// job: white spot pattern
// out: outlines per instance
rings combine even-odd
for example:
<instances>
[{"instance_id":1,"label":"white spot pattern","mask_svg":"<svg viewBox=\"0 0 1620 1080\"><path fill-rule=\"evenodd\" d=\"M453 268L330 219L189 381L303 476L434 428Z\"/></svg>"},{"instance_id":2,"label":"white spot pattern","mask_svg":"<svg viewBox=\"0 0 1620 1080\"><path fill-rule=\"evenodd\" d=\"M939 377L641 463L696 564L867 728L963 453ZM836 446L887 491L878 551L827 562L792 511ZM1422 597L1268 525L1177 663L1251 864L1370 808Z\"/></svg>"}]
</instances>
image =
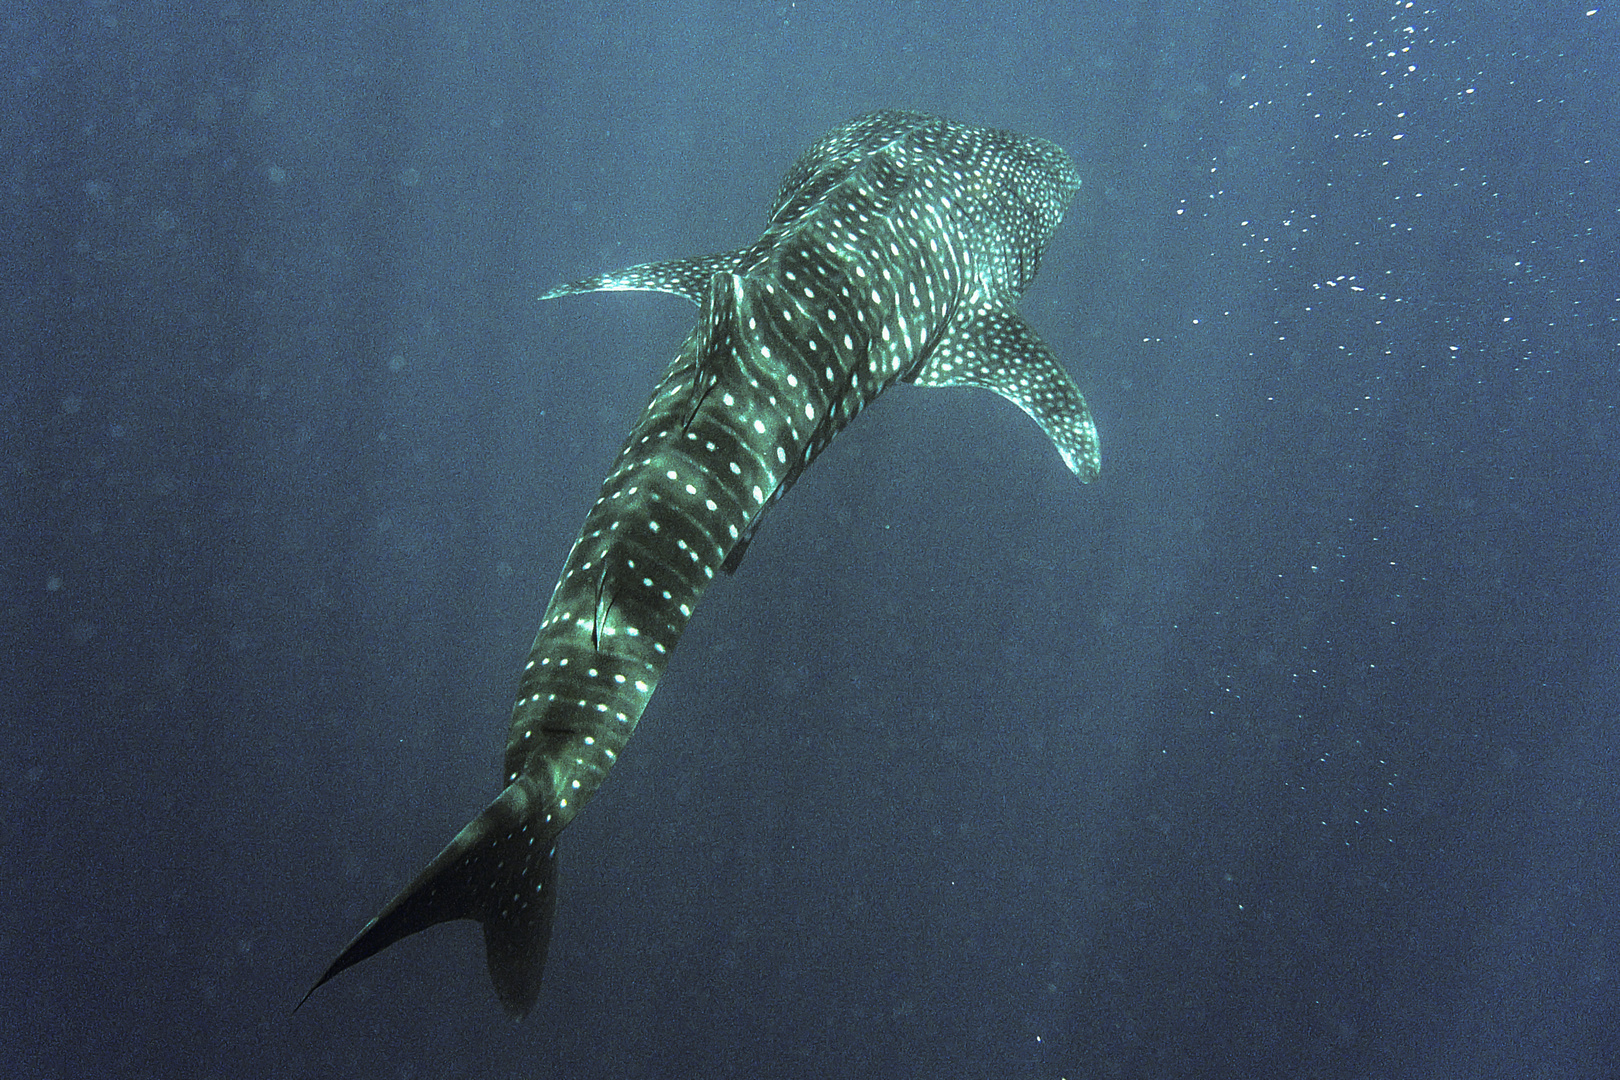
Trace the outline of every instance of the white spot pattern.
<instances>
[{"instance_id":1,"label":"white spot pattern","mask_svg":"<svg viewBox=\"0 0 1620 1080\"><path fill-rule=\"evenodd\" d=\"M553 290L548 296L599 289L655 289L686 295L703 307L698 328L675 357L612 468L559 579L519 685L507 757L507 776L533 782L554 833L586 804L632 733L699 598L718 569L735 567L764 514L848 422L895 381L987 387L1013 400L1042 424L1071 468L1085 480L1096 472L1096 436L1079 391L1014 309L1079 182L1068 157L1049 142L891 111L863 117L824 136L789 171L760 241L737 252L630 268Z\"/></svg>"}]
</instances>

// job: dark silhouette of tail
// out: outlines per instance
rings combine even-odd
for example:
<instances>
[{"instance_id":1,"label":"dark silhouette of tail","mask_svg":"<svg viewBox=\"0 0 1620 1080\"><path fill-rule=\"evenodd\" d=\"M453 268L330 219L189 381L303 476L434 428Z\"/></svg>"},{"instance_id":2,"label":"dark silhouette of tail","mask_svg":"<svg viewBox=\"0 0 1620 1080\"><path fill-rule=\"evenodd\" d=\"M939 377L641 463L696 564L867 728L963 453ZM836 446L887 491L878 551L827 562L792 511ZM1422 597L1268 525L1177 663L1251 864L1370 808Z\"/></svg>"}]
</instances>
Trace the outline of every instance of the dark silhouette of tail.
<instances>
[{"instance_id":1,"label":"dark silhouette of tail","mask_svg":"<svg viewBox=\"0 0 1620 1080\"><path fill-rule=\"evenodd\" d=\"M501 1003L513 1018L522 1018L537 998L555 911L555 832L533 818L528 793L520 781L510 786L452 840L427 868L352 940L299 1002L299 1006L335 975L411 935L442 922L470 918L482 924L490 974Z\"/></svg>"}]
</instances>

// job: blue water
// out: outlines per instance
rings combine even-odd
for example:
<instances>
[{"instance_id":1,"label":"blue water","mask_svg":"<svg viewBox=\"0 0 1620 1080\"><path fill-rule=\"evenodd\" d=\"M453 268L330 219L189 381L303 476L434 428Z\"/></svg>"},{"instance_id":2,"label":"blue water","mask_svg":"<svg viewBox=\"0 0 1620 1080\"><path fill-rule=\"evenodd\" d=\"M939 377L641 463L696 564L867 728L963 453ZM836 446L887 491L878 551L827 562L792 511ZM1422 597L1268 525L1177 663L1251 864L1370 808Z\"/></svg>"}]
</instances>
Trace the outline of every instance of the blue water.
<instances>
[{"instance_id":1,"label":"blue water","mask_svg":"<svg viewBox=\"0 0 1620 1080\"><path fill-rule=\"evenodd\" d=\"M1616 14L1579 6L1243 6L961 3L157 5L14 5L6 15L0 428L4 545L0 1053L15 1077L1431 1077L1602 1078L1617 1066L1617 501L1620 443ZM508 698L556 572L620 440L695 316L678 298L629 294L534 303L549 285L629 263L732 248L756 237L784 170L826 128L892 106L1057 140L1086 181L1022 309L1086 391L1102 433L1103 477L1079 486L1031 423L990 394L897 388L854 424L766 519L739 573L711 590L623 761L565 840L558 931L535 1014L510 1026L490 993L476 928L458 923L401 943L289 1010L346 939L497 789Z\"/></svg>"}]
</instances>

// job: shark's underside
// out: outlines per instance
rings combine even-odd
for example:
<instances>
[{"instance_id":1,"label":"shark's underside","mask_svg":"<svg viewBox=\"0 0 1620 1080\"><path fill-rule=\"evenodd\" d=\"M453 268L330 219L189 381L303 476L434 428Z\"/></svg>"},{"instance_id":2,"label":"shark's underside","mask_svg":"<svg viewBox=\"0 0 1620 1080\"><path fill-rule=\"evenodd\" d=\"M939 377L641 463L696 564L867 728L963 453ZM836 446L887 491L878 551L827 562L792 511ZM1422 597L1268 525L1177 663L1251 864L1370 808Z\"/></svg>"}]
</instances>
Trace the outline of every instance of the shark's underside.
<instances>
[{"instance_id":1,"label":"shark's underside","mask_svg":"<svg viewBox=\"0 0 1620 1080\"><path fill-rule=\"evenodd\" d=\"M697 602L718 570L734 570L765 511L864 406L898 380L925 386L981 386L1005 396L1035 418L1075 475L1088 482L1099 470L1096 430L1073 380L1015 309L1080 182L1069 158L1052 143L906 112L880 112L854 120L823 137L789 170L761 240L739 251L632 268L554 289L545 298L597 290L659 290L686 296L700 306L699 322L666 372L616 460L565 564L521 677L505 755L504 790L340 953L315 986L404 937L446 920L470 918L483 924L491 977L505 1009L521 1017L536 999L555 907L555 839L594 793L627 743Z\"/></svg>"}]
</instances>

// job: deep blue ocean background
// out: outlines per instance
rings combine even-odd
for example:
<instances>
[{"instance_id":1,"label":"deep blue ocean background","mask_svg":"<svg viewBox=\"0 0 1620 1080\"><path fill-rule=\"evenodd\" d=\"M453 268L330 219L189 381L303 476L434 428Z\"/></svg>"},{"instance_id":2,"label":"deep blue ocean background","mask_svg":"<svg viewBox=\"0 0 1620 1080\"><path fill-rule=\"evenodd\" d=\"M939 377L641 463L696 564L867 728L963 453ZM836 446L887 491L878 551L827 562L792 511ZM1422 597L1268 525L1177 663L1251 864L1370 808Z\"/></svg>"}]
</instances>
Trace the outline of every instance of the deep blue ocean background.
<instances>
[{"instance_id":1,"label":"deep blue ocean background","mask_svg":"<svg viewBox=\"0 0 1620 1080\"><path fill-rule=\"evenodd\" d=\"M0 474L5 568L0 730L0 1058L9 1077L694 1078L1602 1078L1620 1075L1620 557L1620 10L1571 3L630 3L34 3L5 10ZM509 697L558 568L620 441L696 316L679 298L635 293L534 301L551 284L634 262L733 248L756 238L783 172L819 134L854 115L896 106L1053 139L1075 156L1086 183L1022 308L1088 394L1103 436L1103 477L1079 486L1028 419L989 393L897 388L854 424L767 519L738 574L710 591L622 763L561 845L562 903L543 995L527 1022L509 1024L490 991L476 926L454 923L399 944L291 1008L352 933L497 791Z\"/></svg>"}]
</instances>

